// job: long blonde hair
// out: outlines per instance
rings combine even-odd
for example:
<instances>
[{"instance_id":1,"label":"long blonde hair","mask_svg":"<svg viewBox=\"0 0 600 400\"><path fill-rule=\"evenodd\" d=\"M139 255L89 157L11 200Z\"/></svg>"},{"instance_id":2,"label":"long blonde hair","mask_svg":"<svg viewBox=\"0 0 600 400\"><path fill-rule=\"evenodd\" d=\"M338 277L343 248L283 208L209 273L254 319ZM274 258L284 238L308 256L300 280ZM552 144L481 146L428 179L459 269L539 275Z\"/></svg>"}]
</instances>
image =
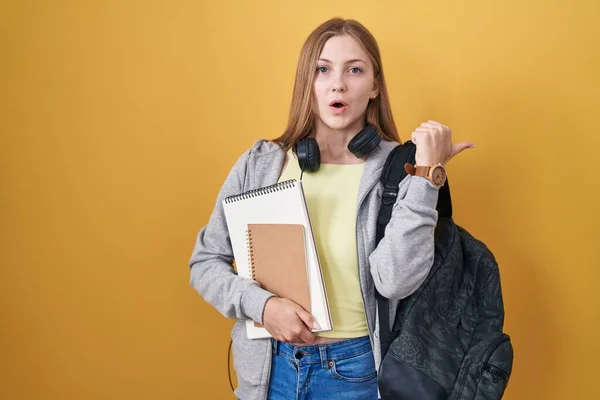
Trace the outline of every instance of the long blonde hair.
<instances>
[{"instance_id":1,"label":"long blonde hair","mask_svg":"<svg viewBox=\"0 0 600 400\"><path fill-rule=\"evenodd\" d=\"M315 115L313 109L314 93L313 89L318 59L326 42L332 37L347 34L354 38L363 48L369 56L374 68L374 76L379 85L379 94L375 99L370 101L367 107L366 122L374 126L382 137L387 140L401 142L398 134L392 114L384 76L378 44L372 34L361 24L355 20L338 18L333 18L319 25L307 38L302 48L297 67L292 99L287 126L283 134L272 141L278 142L287 151L295 144L310 135L315 128Z\"/></svg>"}]
</instances>

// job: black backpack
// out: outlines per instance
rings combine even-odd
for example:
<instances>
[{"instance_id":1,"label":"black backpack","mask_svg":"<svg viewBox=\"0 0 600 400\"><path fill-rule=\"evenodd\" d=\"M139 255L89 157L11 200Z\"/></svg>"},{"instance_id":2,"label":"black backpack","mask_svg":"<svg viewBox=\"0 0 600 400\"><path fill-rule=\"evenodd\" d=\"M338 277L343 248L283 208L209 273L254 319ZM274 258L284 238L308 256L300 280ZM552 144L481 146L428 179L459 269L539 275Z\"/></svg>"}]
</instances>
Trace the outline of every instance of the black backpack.
<instances>
[{"instance_id":1,"label":"black backpack","mask_svg":"<svg viewBox=\"0 0 600 400\"><path fill-rule=\"evenodd\" d=\"M379 369L378 385L383 400L494 400L502 398L512 370L513 348L509 336L503 333L504 310L498 265L489 249L452 220L452 208L449 187L447 182L440 190L438 202L438 223L435 230L435 252L434 263L426 279L417 291L398 303L392 328L389 323L390 301L377 293L382 359ZM397 195L399 182L407 176L403 166L407 162L414 164L416 147L410 141L393 149L386 162L381 178L384 190L378 218L377 243L383 238Z\"/></svg>"}]
</instances>

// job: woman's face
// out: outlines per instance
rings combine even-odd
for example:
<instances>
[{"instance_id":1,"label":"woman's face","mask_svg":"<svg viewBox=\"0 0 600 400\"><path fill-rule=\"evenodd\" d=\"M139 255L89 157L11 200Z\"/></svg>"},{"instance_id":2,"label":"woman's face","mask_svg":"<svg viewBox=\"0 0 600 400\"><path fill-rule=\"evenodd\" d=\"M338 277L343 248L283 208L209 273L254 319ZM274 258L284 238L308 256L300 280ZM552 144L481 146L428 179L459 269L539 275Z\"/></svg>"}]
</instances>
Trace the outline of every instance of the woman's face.
<instances>
[{"instance_id":1,"label":"woman's face","mask_svg":"<svg viewBox=\"0 0 600 400\"><path fill-rule=\"evenodd\" d=\"M316 104L316 114L321 123L332 129L338 130L351 129L362 130L366 110L369 100L377 96L378 90L375 80L373 66L368 55L354 38L348 35L331 37L326 43L321 53L316 70L316 77L314 85Z\"/></svg>"}]
</instances>

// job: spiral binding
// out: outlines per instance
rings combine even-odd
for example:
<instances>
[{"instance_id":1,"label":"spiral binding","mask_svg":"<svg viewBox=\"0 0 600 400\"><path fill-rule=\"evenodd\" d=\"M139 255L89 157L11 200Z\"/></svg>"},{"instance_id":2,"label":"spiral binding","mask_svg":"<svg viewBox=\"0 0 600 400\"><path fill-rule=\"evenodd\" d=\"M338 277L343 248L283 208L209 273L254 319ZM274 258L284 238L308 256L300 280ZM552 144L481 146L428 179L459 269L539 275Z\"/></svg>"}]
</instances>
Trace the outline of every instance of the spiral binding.
<instances>
[{"instance_id":1,"label":"spiral binding","mask_svg":"<svg viewBox=\"0 0 600 400\"><path fill-rule=\"evenodd\" d=\"M256 189L251 190L240 194L229 196L224 199L225 203L230 203L234 202L264 195L270 193L278 192L278 191L287 189L295 187L297 180L295 179L291 179L279 183L264 187Z\"/></svg>"},{"instance_id":2,"label":"spiral binding","mask_svg":"<svg viewBox=\"0 0 600 400\"><path fill-rule=\"evenodd\" d=\"M248 263L250 267L250 274L252 279L255 279L255 273L254 252L252 242L251 230L247 228L246 233L246 239L247 249L248 259Z\"/></svg>"}]
</instances>

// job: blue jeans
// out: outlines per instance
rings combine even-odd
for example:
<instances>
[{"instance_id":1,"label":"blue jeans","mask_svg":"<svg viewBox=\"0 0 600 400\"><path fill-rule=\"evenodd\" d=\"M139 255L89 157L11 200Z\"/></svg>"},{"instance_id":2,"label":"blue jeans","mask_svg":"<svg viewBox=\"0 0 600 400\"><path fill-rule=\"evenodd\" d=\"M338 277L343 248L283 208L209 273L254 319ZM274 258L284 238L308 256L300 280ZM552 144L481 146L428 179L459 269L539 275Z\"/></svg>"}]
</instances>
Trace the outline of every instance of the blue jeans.
<instances>
[{"instance_id":1,"label":"blue jeans","mask_svg":"<svg viewBox=\"0 0 600 400\"><path fill-rule=\"evenodd\" d=\"M295 346L291 344L273 340L273 354L269 388L268 400L377 400L377 374L369 336L352 339L327 344L304 346Z\"/></svg>"}]
</instances>

